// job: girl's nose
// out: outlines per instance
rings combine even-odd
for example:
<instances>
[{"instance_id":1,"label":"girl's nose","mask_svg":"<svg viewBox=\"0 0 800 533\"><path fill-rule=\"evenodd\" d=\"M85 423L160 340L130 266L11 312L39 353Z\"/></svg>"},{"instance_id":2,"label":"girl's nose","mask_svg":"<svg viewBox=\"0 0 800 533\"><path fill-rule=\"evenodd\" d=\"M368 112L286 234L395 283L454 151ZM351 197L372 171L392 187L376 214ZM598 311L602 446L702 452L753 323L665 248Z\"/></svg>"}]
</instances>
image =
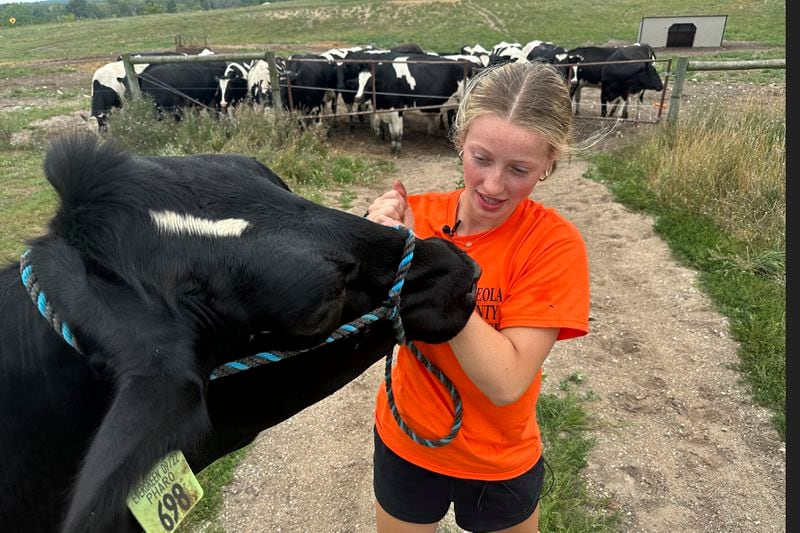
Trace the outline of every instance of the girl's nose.
<instances>
[{"instance_id":1,"label":"girl's nose","mask_svg":"<svg viewBox=\"0 0 800 533\"><path fill-rule=\"evenodd\" d=\"M504 188L504 181L503 170L501 166L495 164L487 173L484 182L484 189L487 195L493 195L501 193Z\"/></svg>"}]
</instances>

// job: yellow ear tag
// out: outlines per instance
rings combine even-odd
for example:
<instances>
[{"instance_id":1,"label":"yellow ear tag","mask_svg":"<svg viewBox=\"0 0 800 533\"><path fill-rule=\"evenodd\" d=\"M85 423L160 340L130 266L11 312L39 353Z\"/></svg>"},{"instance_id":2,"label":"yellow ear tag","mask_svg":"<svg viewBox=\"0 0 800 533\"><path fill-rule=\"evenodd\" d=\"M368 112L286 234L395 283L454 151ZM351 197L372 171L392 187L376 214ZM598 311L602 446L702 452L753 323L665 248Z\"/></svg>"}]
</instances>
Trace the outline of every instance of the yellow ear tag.
<instances>
[{"instance_id":1,"label":"yellow ear tag","mask_svg":"<svg viewBox=\"0 0 800 533\"><path fill-rule=\"evenodd\" d=\"M160 533L174 531L188 513L203 496L203 490L190 468L181 450L175 450L157 462L153 468L130 493L127 502L129 508L146 533Z\"/></svg>"}]
</instances>

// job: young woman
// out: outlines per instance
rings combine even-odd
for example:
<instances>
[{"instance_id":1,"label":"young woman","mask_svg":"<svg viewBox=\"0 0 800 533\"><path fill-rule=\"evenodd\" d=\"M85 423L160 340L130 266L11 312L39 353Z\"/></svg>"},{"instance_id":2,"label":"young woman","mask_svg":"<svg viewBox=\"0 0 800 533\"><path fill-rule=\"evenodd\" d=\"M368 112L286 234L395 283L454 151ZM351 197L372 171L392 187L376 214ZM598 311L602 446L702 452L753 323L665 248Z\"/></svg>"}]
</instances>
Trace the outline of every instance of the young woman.
<instances>
[{"instance_id":1,"label":"young woman","mask_svg":"<svg viewBox=\"0 0 800 533\"><path fill-rule=\"evenodd\" d=\"M433 532L452 502L458 526L470 531L538 532L538 505L544 472L541 440L535 410L540 388L542 364L555 342L588 333L589 281L586 247L577 229L557 212L529 199L536 185L555 171L557 160L570 149L572 114L568 88L554 67L534 62L507 64L482 71L471 82L459 107L452 136L463 162L464 188L450 192L409 195L400 181L370 205L367 217L378 223L411 227L419 238L434 236L451 240L482 266L476 311L458 336L441 345L417 344L424 356L453 382L463 405L463 422L454 439L445 445L430 447L411 438L395 420L384 386L378 392L375 420L374 484L378 532ZM405 348L401 347L392 376L393 402L403 421L421 438L434 440L448 434L453 424L455 409L448 389Z\"/></svg>"}]
</instances>

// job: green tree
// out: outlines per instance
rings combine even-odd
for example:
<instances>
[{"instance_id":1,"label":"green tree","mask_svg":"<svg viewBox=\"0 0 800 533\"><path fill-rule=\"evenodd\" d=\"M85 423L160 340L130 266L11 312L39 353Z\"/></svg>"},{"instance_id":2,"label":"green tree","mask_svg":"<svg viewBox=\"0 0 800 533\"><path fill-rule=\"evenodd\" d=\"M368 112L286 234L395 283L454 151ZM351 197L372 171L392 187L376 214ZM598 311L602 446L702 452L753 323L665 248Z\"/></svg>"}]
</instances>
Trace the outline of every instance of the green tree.
<instances>
[{"instance_id":1,"label":"green tree","mask_svg":"<svg viewBox=\"0 0 800 533\"><path fill-rule=\"evenodd\" d=\"M144 5L144 14L148 15L155 14L163 13L165 11L165 7L161 4L155 2L151 0L148 0Z\"/></svg>"},{"instance_id":2,"label":"green tree","mask_svg":"<svg viewBox=\"0 0 800 533\"><path fill-rule=\"evenodd\" d=\"M66 9L67 13L73 14L77 20L79 20L87 15L88 11L88 4L87 0L70 0L67 4Z\"/></svg>"}]
</instances>

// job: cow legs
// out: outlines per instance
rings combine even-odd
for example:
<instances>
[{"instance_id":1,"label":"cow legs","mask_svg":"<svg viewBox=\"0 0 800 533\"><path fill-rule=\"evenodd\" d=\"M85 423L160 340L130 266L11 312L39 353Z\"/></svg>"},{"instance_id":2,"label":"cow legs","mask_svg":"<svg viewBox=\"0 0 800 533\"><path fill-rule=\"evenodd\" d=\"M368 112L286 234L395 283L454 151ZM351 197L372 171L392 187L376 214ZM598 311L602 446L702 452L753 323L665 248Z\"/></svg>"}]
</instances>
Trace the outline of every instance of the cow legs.
<instances>
[{"instance_id":1,"label":"cow legs","mask_svg":"<svg viewBox=\"0 0 800 533\"><path fill-rule=\"evenodd\" d=\"M581 91L582 87L579 83L571 89L572 96L573 110L574 115L579 115L580 102L581 98Z\"/></svg>"},{"instance_id":2,"label":"cow legs","mask_svg":"<svg viewBox=\"0 0 800 533\"><path fill-rule=\"evenodd\" d=\"M373 132L377 137L382 138L382 117L377 113L373 112L370 116L370 122L371 128Z\"/></svg>"},{"instance_id":3,"label":"cow legs","mask_svg":"<svg viewBox=\"0 0 800 533\"><path fill-rule=\"evenodd\" d=\"M155 374L125 377L118 386L118 392L95 437L84 461L74 488L74 495L62 530L67 533L88 532L125 531L124 525L133 526L132 519L126 509L126 500L133 487L157 461L171 451L195 446L210 426L206 412L202 384L199 379ZM158 348L150 357L165 358L174 357L172 353L158 353Z\"/></svg>"},{"instance_id":4,"label":"cow legs","mask_svg":"<svg viewBox=\"0 0 800 533\"><path fill-rule=\"evenodd\" d=\"M403 133L403 119L399 112L392 112L387 115L389 115L389 119L388 123L391 143L391 149L394 154L399 154L401 147L401 141Z\"/></svg>"}]
</instances>

